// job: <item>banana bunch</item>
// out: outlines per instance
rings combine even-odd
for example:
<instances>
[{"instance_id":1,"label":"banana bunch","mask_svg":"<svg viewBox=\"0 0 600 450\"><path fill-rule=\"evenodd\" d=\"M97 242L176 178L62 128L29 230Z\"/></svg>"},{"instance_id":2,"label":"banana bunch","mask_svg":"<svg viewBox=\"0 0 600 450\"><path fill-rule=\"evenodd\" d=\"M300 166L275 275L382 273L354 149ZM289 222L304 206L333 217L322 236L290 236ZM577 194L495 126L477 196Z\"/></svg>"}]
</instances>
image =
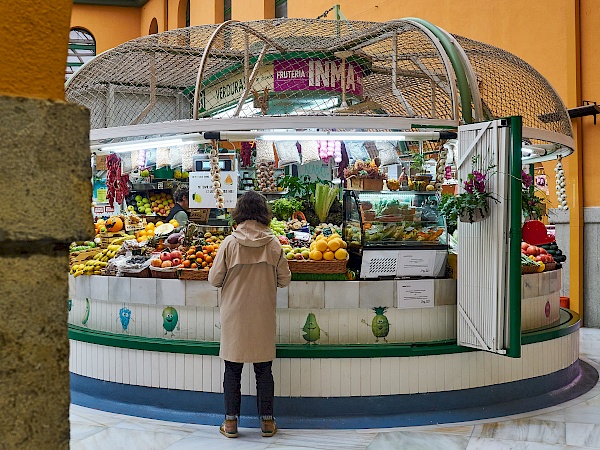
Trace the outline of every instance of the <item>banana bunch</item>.
<instances>
[{"instance_id":1,"label":"banana bunch","mask_svg":"<svg viewBox=\"0 0 600 450\"><path fill-rule=\"evenodd\" d=\"M107 245L109 246L105 249L104 249L99 253L94 256L92 260L100 261L105 263L112 258L117 254L121 247L121 245L119 245L112 243L114 244Z\"/></svg>"},{"instance_id":2,"label":"banana bunch","mask_svg":"<svg viewBox=\"0 0 600 450\"><path fill-rule=\"evenodd\" d=\"M91 259L82 264L76 264L72 266L70 270L70 274L76 277L80 275L100 275L101 269L107 266L107 262Z\"/></svg>"},{"instance_id":3,"label":"banana bunch","mask_svg":"<svg viewBox=\"0 0 600 450\"><path fill-rule=\"evenodd\" d=\"M121 237L120 237L111 241L111 245L116 245L120 247L121 244L127 240L136 239L135 236L131 235L126 235ZM109 247L110 249L110 244Z\"/></svg>"}]
</instances>

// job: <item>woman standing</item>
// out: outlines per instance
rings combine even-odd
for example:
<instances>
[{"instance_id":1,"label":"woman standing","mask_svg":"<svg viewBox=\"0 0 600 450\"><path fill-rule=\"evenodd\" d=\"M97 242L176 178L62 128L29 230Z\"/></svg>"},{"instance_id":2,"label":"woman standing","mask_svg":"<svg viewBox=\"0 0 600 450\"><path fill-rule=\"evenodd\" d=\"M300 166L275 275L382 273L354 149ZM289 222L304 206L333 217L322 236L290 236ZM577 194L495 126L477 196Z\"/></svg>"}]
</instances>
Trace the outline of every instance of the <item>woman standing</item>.
<instances>
[{"instance_id":1,"label":"woman standing","mask_svg":"<svg viewBox=\"0 0 600 450\"><path fill-rule=\"evenodd\" d=\"M271 368L275 355L276 327L276 287L285 287L290 283L291 275L283 250L278 240L272 233L269 227L272 216L264 196L253 191L249 191L239 198L232 216L238 225L236 230L222 242L207 279L214 286L222 288L220 310L221 325L220 356L225 362L225 369L223 385L226 417L219 431L227 437L238 437L237 429L241 403L241 374L244 363L253 363L256 377L257 405L261 423L262 436L271 437L278 431L273 418L274 384Z\"/></svg>"}]
</instances>

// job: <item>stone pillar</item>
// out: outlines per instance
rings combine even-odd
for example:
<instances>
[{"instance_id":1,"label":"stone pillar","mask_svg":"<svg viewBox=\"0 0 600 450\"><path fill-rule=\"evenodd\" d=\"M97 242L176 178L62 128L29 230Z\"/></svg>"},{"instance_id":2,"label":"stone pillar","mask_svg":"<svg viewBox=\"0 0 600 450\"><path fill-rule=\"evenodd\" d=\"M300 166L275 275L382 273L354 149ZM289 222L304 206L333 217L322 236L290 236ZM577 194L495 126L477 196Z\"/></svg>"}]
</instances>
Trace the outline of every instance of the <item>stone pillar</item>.
<instances>
[{"instance_id":1,"label":"stone pillar","mask_svg":"<svg viewBox=\"0 0 600 450\"><path fill-rule=\"evenodd\" d=\"M584 326L589 327L600 328L600 299L598 295L600 291L600 279L598 275L600 271L600 207L585 207L584 212L584 221L583 244L584 248L583 259L583 309L582 313ZM570 290L570 277L569 262L571 258L579 258L580 256L570 251L570 226L569 211L550 209L549 214L550 222L555 225L556 233L556 240L558 245L567 257L567 261L563 264L563 283L561 295L569 296Z\"/></svg>"},{"instance_id":2,"label":"stone pillar","mask_svg":"<svg viewBox=\"0 0 600 450\"><path fill-rule=\"evenodd\" d=\"M562 251L567 257L565 263L562 263L562 283L561 296L569 296L570 290L570 260L571 256L570 247L570 210L549 209L548 214L549 222L555 226L556 243Z\"/></svg>"},{"instance_id":3,"label":"stone pillar","mask_svg":"<svg viewBox=\"0 0 600 450\"><path fill-rule=\"evenodd\" d=\"M0 291L0 431L0 449L69 449L69 344L67 332L68 268L68 244L74 240L84 240L94 237L90 203L92 192L89 141L89 114L86 108L62 102L18 97L0 96Z\"/></svg>"}]
</instances>

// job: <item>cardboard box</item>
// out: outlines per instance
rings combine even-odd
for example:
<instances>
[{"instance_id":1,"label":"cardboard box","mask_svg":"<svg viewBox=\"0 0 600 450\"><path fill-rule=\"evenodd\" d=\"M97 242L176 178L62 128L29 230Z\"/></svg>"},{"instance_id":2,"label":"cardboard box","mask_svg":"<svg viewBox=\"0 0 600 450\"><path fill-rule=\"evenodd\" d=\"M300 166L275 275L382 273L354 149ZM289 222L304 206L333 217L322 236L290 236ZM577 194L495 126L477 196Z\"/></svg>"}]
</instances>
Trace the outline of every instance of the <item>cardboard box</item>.
<instances>
[{"instance_id":1,"label":"cardboard box","mask_svg":"<svg viewBox=\"0 0 600 450\"><path fill-rule=\"evenodd\" d=\"M356 190L371 191L381 191L383 188L383 179L370 179L356 178L354 177L349 179L350 183L350 189Z\"/></svg>"},{"instance_id":2,"label":"cardboard box","mask_svg":"<svg viewBox=\"0 0 600 450\"><path fill-rule=\"evenodd\" d=\"M193 208L195 209L190 209L190 213L189 217L190 221L197 223L206 224L208 221L210 210L209 208Z\"/></svg>"}]
</instances>

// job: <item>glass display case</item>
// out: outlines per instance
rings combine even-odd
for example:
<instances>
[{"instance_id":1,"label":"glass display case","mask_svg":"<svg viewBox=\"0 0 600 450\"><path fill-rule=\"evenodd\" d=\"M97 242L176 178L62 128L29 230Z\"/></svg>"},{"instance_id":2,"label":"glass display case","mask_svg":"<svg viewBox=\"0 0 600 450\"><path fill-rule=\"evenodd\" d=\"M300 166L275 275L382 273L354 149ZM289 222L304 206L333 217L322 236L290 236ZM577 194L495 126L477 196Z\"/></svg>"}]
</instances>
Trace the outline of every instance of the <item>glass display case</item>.
<instances>
[{"instance_id":1,"label":"glass display case","mask_svg":"<svg viewBox=\"0 0 600 450\"><path fill-rule=\"evenodd\" d=\"M445 227L444 217L439 214L438 209L440 198L437 192L422 191L346 191L344 199L344 221L343 234L351 249L370 247L427 246L444 244L441 240Z\"/></svg>"},{"instance_id":2,"label":"glass display case","mask_svg":"<svg viewBox=\"0 0 600 450\"><path fill-rule=\"evenodd\" d=\"M350 255L350 265L359 270L361 278L374 278L386 276L406 277L421 276L440 276L444 269L447 255L447 246L445 240L445 220L438 210L441 198L436 191L363 191L347 190L344 194L344 211L343 238L347 242Z\"/></svg>"}]
</instances>

